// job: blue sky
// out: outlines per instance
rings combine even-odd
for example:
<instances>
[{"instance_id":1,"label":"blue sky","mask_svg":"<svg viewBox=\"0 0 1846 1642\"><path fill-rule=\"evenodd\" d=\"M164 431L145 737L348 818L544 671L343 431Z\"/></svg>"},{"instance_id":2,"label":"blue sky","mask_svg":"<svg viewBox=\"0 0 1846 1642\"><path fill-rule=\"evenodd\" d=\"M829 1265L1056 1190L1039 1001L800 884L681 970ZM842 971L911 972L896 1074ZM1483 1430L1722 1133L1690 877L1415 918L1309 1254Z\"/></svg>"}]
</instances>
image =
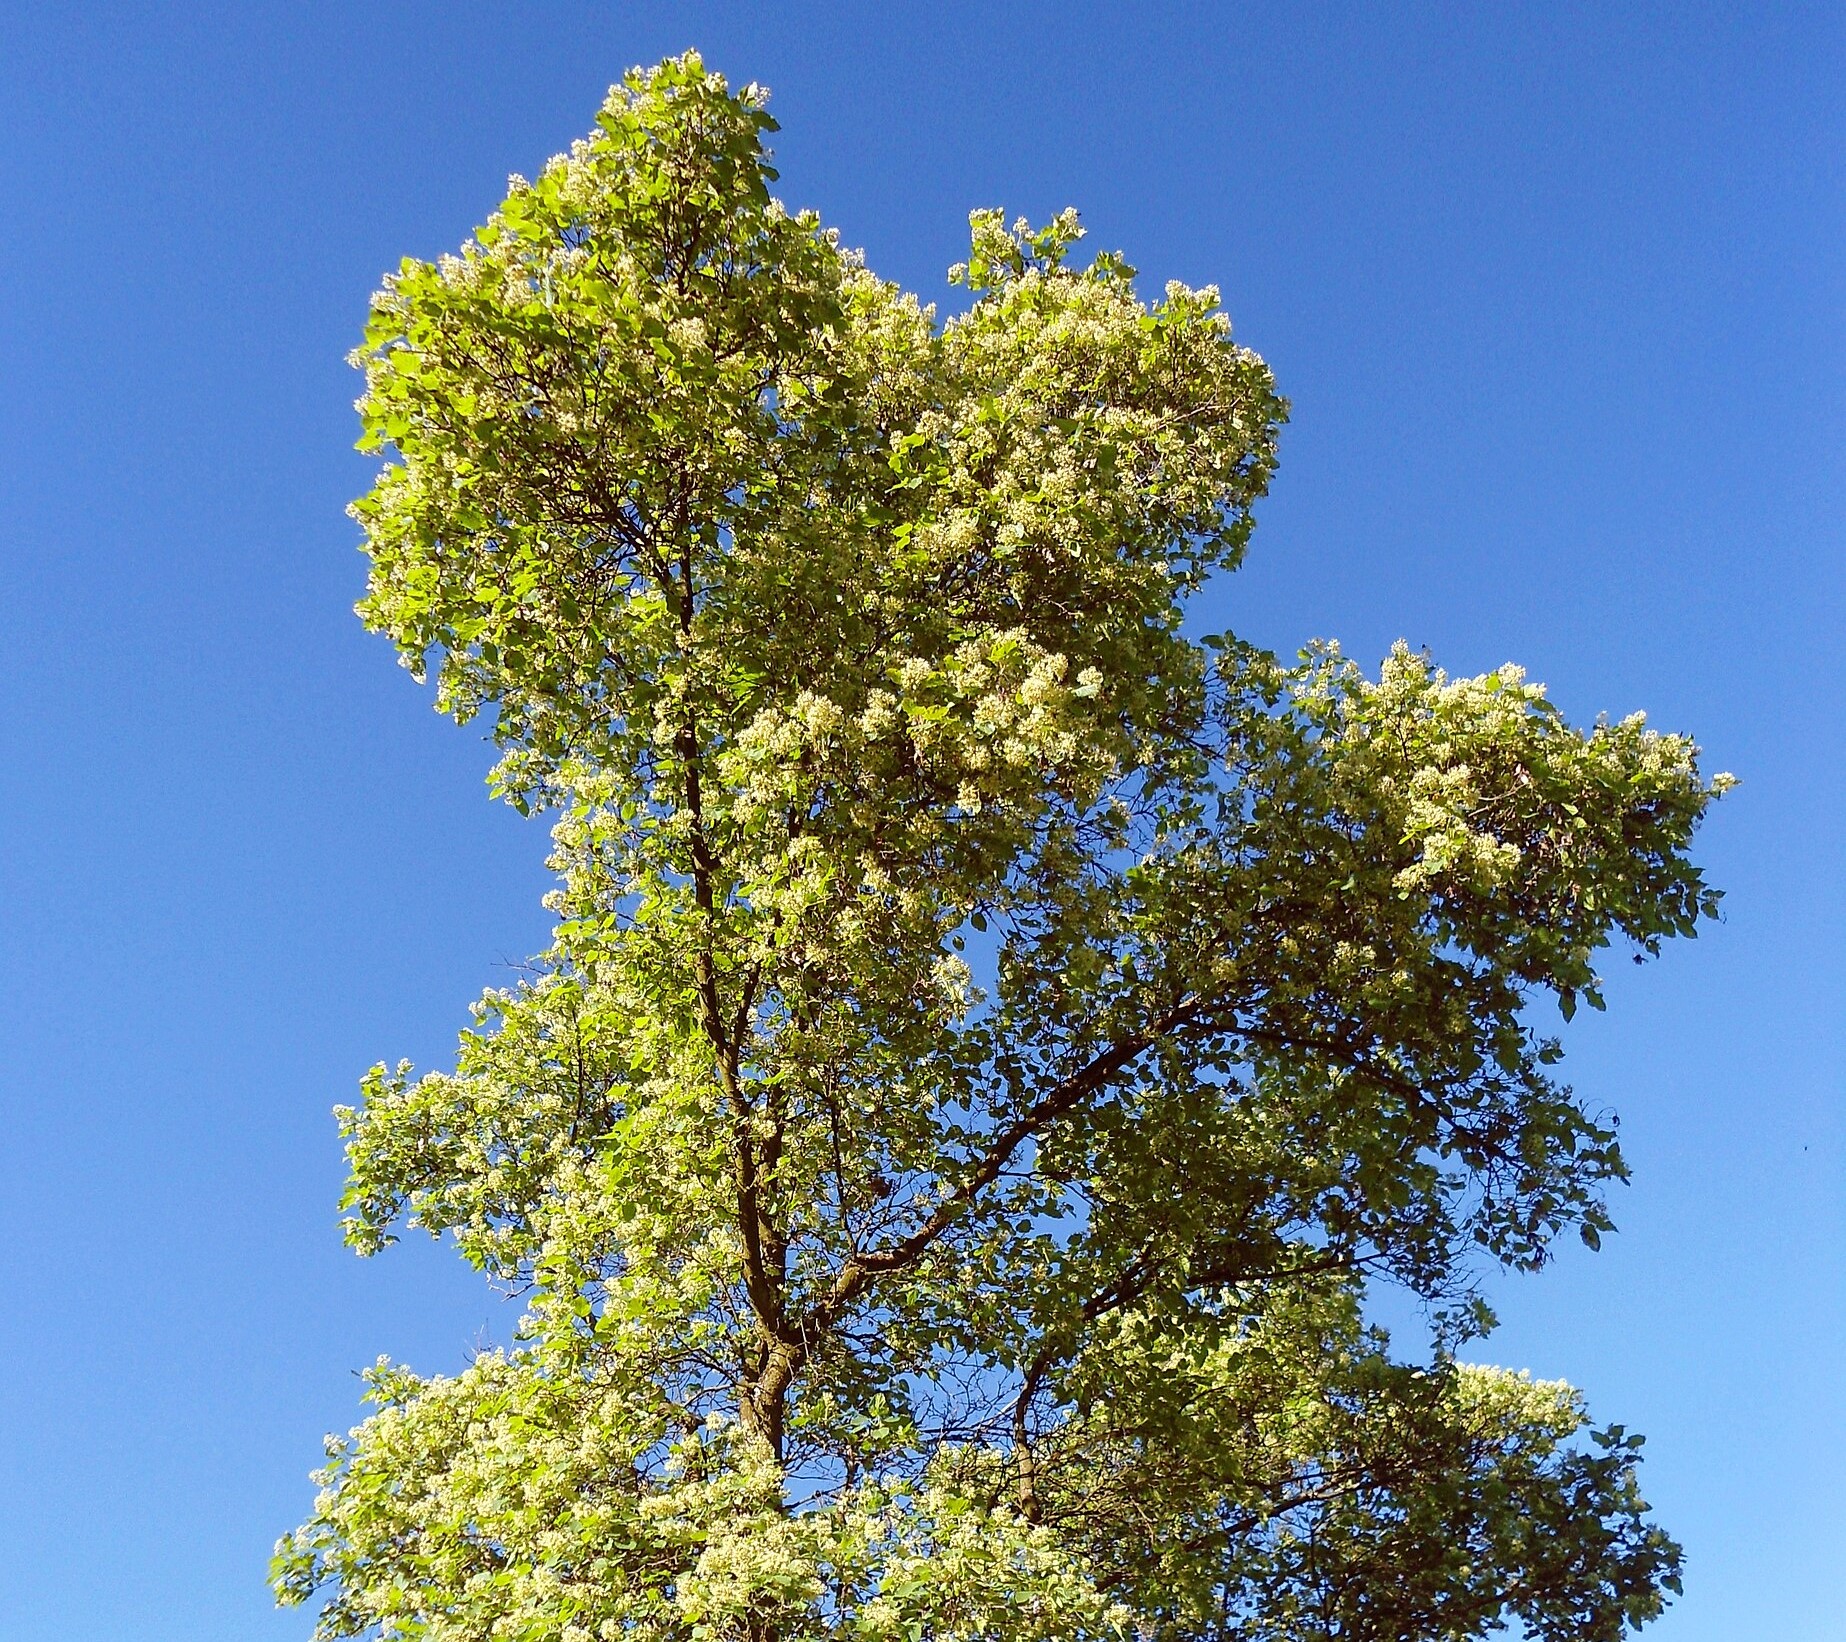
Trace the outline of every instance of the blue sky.
<instances>
[{"instance_id":1,"label":"blue sky","mask_svg":"<svg viewBox=\"0 0 1846 1642\"><path fill-rule=\"evenodd\" d=\"M334 1232L341 1166L329 1110L377 1058L442 1059L471 997L544 939L542 830L487 801L480 740L445 723L349 612L363 573L343 503L365 486L344 359L382 269L455 246L504 188L580 132L621 70L693 44L728 74L773 88L785 198L820 209L882 272L936 296L977 204L1044 217L1069 203L1149 281L1219 282L1242 339L1269 358L1295 411L1247 568L1212 591L1206 617L1283 650L1328 635L1371 662L1400 634L1460 671L1521 660L1577 718L1644 708L1744 778L1702 838L1727 921L1652 966L1612 974L1610 1011L1571 1030L1576 1085L1621 1115L1637 1181L1615 1203L1621 1236L1495 1291L1506 1324L1487 1353L1586 1386L1597 1413L1648 1432L1648 1494L1689 1551L1687 1595L1650 1634L1668 1642L1839 1637L1846 1209L1842 1098L1842 434L1846 432L1846 13L1835 7L1393 7L566 4L47 6L0 2L0 792L0 1250L0 1639L91 1642L305 1638L306 1616L270 1612L262 1578L270 1543L303 1512L320 1433L353 1419L357 1368L383 1351L442 1370L509 1323L449 1254L418 1244L362 1264Z\"/></svg>"}]
</instances>

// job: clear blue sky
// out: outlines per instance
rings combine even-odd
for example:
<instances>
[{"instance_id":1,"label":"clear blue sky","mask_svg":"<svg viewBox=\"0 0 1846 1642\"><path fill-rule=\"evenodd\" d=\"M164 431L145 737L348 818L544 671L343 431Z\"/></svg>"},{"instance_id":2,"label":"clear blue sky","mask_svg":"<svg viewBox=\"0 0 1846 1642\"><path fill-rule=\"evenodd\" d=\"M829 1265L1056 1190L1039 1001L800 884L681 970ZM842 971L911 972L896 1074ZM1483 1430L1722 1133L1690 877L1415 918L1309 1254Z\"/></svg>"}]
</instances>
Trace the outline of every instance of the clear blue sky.
<instances>
[{"instance_id":1,"label":"clear blue sky","mask_svg":"<svg viewBox=\"0 0 1846 1642\"><path fill-rule=\"evenodd\" d=\"M469 998L543 940L543 831L488 802L479 739L444 723L349 613L363 573L343 504L365 486L344 359L383 268L455 246L503 190L586 127L605 87L628 66L694 44L727 73L773 87L785 198L819 208L882 272L937 295L976 204L1045 216L1070 203L1149 280L1218 281L1242 338L1270 359L1295 410L1248 569L1214 592L1209 616L1285 651L1325 634L1372 661L1400 634L1469 672L1517 658L1578 717L1644 708L1745 778L1702 839L1728 920L1644 971L1618 966L1608 1012L1572 1032L1575 1082L1622 1115L1637 1182L1616 1201L1619 1238L1498 1291L1506 1323L1490 1354L1586 1385L1598 1413L1648 1432L1648 1493L1690 1552L1686 1597L1650 1634L1667 1642L1838 1639L1846 1461L1842 1120L1842 434L1846 434L1846 11L1836 6L1400 6L514 3L50 5L0 2L0 981L0 1261L0 1637L6 1642L294 1642L308 1619L269 1611L262 1576L271 1541L303 1512L320 1433L355 1416L354 1368L384 1351L442 1370L509 1324L448 1253L415 1244L362 1264L337 1242L338 1148L328 1110L376 1058L443 1058Z\"/></svg>"}]
</instances>

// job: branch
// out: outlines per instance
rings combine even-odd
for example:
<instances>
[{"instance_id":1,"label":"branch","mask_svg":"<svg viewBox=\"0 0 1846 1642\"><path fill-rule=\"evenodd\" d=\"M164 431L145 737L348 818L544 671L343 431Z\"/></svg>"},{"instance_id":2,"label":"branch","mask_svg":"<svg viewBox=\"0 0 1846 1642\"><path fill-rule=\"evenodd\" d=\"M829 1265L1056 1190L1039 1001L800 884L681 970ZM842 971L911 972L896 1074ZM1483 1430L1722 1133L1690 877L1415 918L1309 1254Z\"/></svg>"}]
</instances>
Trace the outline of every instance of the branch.
<instances>
[{"instance_id":1,"label":"branch","mask_svg":"<svg viewBox=\"0 0 1846 1642\"><path fill-rule=\"evenodd\" d=\"M808 1358L812 1342L830 1331L846 1307L878 1276L903 1269L915 1263L971 1207L985 1189L1000 1177L1023 1143L1102 1088L1136 1058L1173 1030L1196 1019L1209 1008L1209 1001L1196 998L1155 1018L1140 1032L1120 1042L1039 1097L1010 1122L999 1129L978 1165L914 1232L887 1248L855 1255L845 1263L826 1297L799 1317L786 1348L776 1351L758 1383L759 1393L780 1398Z\"/></svg>"}]
</instances>

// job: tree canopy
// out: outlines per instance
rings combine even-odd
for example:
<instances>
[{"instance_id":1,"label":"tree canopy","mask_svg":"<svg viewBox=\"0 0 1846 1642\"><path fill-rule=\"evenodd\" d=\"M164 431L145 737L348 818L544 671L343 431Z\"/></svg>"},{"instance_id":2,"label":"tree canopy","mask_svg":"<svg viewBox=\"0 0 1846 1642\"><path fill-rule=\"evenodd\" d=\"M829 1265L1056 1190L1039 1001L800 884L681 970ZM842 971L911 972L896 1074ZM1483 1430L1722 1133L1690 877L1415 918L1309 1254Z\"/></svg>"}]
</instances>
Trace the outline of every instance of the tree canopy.
<instances>
[{"instance_id":1,"label":"tree canopy","mask_svg":"<svg viewBox=\"0 0 1846 1642\"><path fill-rule=\"evenodd\" d=\"M626 78L587 137L509 195L458 256L404 264L376 297L362 349L364 443L385 465L357 510L372 568L361 613L455 717L492 726L498 793L555 819L555 941L515 985L482 998L451 1072L375 1067L343 1125L348 1239L367 1254L420 1226L529 1301L517 1344L435 1378L380 1363L368 1419L330 1446L312 1517L278 1548L278 1594L322 1603L319 1635L455 1642L818 1638L1465 1639L1511 1624L1546 1642L1610 1640L1659 1611L1679 1561L1637 1492L1635 1437L1593 1427L1576 1390L1461 1359L1492 1319L1472 1294L1483 1263L1536 1268L1561 1235L1598 1241L1623 1164L1612 1123L1556 1079L1548 1006L1600 1005L1596 955L1616 942L1647 955L1715 910L1686 846L1714 794L1689 741L1628 719L1576 730L1516 668L1456 679L1400 646L1373 677L1328 645L1292 661L1184 625L1190 596L1242 557L1287 408L1206 287L1144 299L1119 255L1078 264L1075 214L1036 229L975 212L961 310L945 319L772 197L765 101L685 56ZM1367 1308L1380 1283L1425 1302L1434 1342L1404 1361Z\"/></svg>"}]
</instances>

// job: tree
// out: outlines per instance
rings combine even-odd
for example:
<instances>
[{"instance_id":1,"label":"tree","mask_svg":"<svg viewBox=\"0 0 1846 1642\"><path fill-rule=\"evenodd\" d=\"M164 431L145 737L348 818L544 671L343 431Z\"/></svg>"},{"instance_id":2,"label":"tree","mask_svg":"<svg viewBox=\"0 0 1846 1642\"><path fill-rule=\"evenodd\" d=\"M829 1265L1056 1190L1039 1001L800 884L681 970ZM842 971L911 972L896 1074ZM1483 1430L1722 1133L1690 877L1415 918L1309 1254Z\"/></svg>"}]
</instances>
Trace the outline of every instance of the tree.
<instances>
[{"instance_id":1,"label":"tree","mask_svg":"<svg viewBox=\"0 0 1846 1642\"><path fill-rule=\"evenodd\" d=\"M1593 957L1616 940L1648 955L1715 909L1685 848L1721 778L1701 778L1692 744L1629 719L1575 731L1516 668L1455 680L1401 647L1372 679L1329 646L1288 665L1231 636L1195 640L1181 624L1189 596L1242 556L1287 407L1206 288L1143 303L1120 256L1074 266L1075 215L1036 230L975 213L963 312L944 321L770 196L764 101L684 57L627 77L584 140L510 195L459 256L404 264L377 298L362 350L364 445L387 459L358 515L372 566L362 613L455 717L492 723L499 794L555 818L556 943L517 985L481 1000L452 1073L375 1068L341 1121L350 1160L346 1234L366 1254L421 1226L530 1301L518 1343L433 1379L380 1363L366 1421L330 1447L313 1516L277 1552L282 1600L322 1599L321 1636L484 1638L1467 1638L1512 1622L1549 1641L1613 1638L1659 1611L1679 1560L1636 1492L1634 1437L1591 1429L1575 1390L1457 1359L1489 1325L1476 1262L1534 1268L1572 1227L1594 1245L1624 1166L1612 1128L1555 1080L1542 1006L1600 1002ZM1365 1306L1377 1283L1409 1288L1433 1322L1425 1361L1398 1361Z\"/></svg>"}]
</instances>

